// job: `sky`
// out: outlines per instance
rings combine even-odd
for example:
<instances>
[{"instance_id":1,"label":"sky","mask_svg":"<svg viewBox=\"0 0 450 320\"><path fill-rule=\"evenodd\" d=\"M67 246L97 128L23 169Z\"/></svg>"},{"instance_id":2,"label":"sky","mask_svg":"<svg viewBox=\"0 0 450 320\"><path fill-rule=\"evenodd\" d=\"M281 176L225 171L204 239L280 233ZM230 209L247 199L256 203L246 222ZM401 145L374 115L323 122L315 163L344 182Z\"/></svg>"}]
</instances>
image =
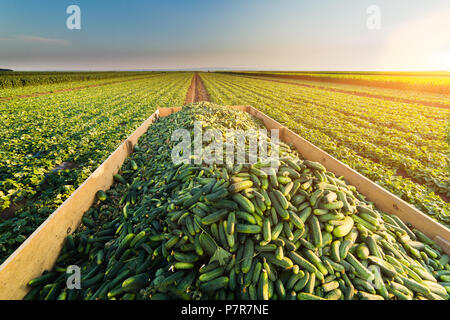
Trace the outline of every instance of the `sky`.
<instances>
[{"instance_id":1,"label":"sky","mask_svg":"<svg viewBox=\"0 0 450 320\"><path fill-rule=\"evenodd\" d=\"M135 70L170 69L327 70L394 70L399 71L450 70L450 1L446 0L194 0L163 0L159 1L127 0L0 0L0 68L10 68L16 70ZM65 12L70 5L77 5L80 9L81 29L68 29L66 23L70 15ZM379 28L368 28L368 21ZM374 6L378 11L367 11Z\"/></svg>"}]
</instances>

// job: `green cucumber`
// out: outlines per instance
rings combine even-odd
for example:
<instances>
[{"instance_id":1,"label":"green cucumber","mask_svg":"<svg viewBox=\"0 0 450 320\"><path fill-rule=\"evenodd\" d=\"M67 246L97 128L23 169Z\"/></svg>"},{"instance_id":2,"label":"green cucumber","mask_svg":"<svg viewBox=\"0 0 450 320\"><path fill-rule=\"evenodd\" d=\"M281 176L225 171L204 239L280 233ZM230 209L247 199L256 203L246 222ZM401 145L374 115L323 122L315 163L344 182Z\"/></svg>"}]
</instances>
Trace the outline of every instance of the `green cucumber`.
<instances>
[{"instance_id":1,"label":"green cucumber","mask_svg":"<svg viewBox=\"0 0 450 320\"><path fill-rule=\"evenodd\" d=\"M232 199L239 204L239 205L243 210L252 214L255 212L255 208L252 202L241 194L233 194Z\"/></svg>"}]
</instances>

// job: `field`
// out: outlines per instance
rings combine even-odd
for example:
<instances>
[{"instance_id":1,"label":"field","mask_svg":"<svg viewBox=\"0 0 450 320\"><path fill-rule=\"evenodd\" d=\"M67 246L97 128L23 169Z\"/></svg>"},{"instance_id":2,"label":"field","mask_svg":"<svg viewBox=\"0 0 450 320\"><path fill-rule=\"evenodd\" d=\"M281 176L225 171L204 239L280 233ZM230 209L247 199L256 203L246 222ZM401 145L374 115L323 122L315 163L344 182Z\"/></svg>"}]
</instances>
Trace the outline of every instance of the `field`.
<instances>
[{"instance_id":1,"label":"field","mask_svg":"<svg viewBox=\"0 0 450 320\"><path fill-rule=\"evenodd\" d=\"M0 118L2 123L0 149L0 198L1 216L6 218L15 217L0 223L0 261L5 258L56 208L70 195L123 140L159 107L182 105L192 75L183 73L168 74L146 75L140 80L26 98L16 98L0 102ZM48 85L43 91L52 91L54 85Z\"/></svg>"},{"instance_id":2,"label":"field","mask_svg":"<svg viewBox=\"0 0 450 320\"><path fill-rule=\"evenodd\" d=\"M450 108L450 98L449 94L443 94L423 91L403 90L396 88L396 86L384 87L378 87L369 82L369 84L361 85L350 84L343 82L335 81L331 82L327 81L317 81L317 79L323 79L318 77L307 80L300 78L289 78L281 77L277 74L265 74L251 75L245 74L248 78L271 80L277 82L291 84L295 84L299 86L310 87L325 90L362 96L373 97L392 101L439 107Z\"/></svg>"},{"instance_id":3,"label":"field","mask_svg":"<svg viewBox=\"0 0 450 320\"><path fill-rule=\"evenodd\" d=\"M251 105L290 128L303 137L443 224L450 225L450 175L449 171L450 97L446 77L439 75L439 81L425 81L430 75L419 78L412 76L339 74L332 77L365 78L357 85L348 82L322 81L331 77L320 74L300 74L309 78L285 78L291 74L244 73L199 73L199 78L190 72L164 73L129 73L17 74L0 73L0 119L3 125L0 129L0 216L5 219L0 224L0 262L16 248L79 186L112 151L158 107L177 106L197 100L207 100L224 105ZM406 91L398 83L412 83ZM397 83L393 86L380 86L381 82ZM310 77L322 78L315 82Z\"/></svg>"},{"instance_id":4,"label":"field","mask_svg":"<svg viewBox=\"0 0 450 320\"><path fill-rule=\"evenodd\" d=\"M15 88L40 85L48 85L60 83L74 82L78 81L101 80L115 78L135 76L142 76L143 72L67 72L63 73L59 72L5 72L0 71L0 88L4 89L7 88Z\"/></svg>"},{"instance_id":5,"label":"field","mask_svg":"<svg viewBox=\"0 0 450 320\"><path fill-rule=\"evenodd\" d=\"M356 85L367 85L385 88L395 88L405 90L423 91L435 93L446 94L450 93L450 74L447 72L425 72L421 73L405 72L318 72L314 73L308 72L259 72L254 74L273 76L294 79L298 79L319 81L339 83L346 83Z\"/></svg>"}]
</instances>

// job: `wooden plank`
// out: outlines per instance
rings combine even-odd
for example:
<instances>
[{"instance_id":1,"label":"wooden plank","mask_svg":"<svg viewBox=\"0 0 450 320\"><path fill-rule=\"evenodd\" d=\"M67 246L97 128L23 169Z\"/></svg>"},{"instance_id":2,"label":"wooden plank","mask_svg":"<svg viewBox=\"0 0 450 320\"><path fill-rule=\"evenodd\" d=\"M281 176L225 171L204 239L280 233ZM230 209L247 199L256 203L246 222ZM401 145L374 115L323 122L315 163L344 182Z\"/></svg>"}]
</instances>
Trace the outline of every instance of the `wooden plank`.
<instances>
[{"instance_id":1,"label":"wooden plank","mask_svg":"<svg viewBox=\"0 0 450 320\"><path fill-rule=\"evenodd\" d=\"M0 267L0 300L11 299L21 299L28 291L26 284L29 280L41 275L44 271L52 268L63 246L65 238L77 228L83 215L94 202L97 190L108 190L113 182L113 175L117 173L125 160L132 151L139 137L146 132L150 125L159 114L157 110L105 160L75 192L37 229L22 244Z\"/></svg>"},{"instance_id":2,"label":"wooden plank","mask_svg":"<svg viewBox=\"0 0 450 320\"><path fill-rule=\"evenodd\" d=\"M180 111L183 108L181 107L174 107L170 108L159 108L158 110L160 118L161 117L165 117L173 113Z\"/></svg>"}]
</instances>

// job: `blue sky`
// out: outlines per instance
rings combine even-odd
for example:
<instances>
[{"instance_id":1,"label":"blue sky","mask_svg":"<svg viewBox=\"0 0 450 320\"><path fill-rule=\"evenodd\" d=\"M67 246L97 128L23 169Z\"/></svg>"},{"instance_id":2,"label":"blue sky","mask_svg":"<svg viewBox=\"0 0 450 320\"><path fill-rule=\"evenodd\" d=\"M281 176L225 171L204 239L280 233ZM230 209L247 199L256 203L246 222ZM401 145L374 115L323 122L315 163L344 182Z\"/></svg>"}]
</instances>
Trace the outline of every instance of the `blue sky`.
<instances>
[{"instance_id":1,"label":"blue sky","mask_svg":"<svg viewBox=\"0 0 450 320\"><path fill-rule=\"evenodd\" d=\"M229 0L225 1L205 0L167 0L163 1L119 0L110 1L102 0L1 0L0 5L0 67L7 67L19 70L112 70L202 68L225 68L303 70L450 70L450 3L446 0L307 0ZM74 3L81 8L81 30L67 30L66 25L66 8ZM366 25L368 17L366 10L371 5L378 5L381 15L380 30L369 30Z\"/></svg>"}]
</instances>

